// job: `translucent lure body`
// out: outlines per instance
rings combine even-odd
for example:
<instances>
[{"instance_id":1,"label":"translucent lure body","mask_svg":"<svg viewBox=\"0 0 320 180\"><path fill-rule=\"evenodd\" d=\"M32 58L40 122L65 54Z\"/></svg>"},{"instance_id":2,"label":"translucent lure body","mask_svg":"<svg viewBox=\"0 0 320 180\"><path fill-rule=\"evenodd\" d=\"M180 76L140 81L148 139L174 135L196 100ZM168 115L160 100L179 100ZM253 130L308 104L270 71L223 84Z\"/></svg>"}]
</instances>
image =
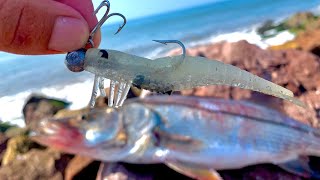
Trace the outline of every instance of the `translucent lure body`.
<instances>
[{"instance_id":1,"label":"translucent lure body","mask_svg":"<svg viewBox=\"0 0 320 180\"><path fill-rule=\"evenodd\" d=\"M177 91L181 90L194 88L199 86L218 85L224 85L242 88L252 90L284 99L292 102L300 106L305 106L302 102L297 99L293 98L293 93L289 90L271 82L250 73L237 67L214 60L211 60L203 57L181 56L164 57L153 60L113 50L109 50L89 49L86 53L84 65L85 70L102 77L118 81L130 82L136 87L157 92L160 93L169 94L173 91Z\"/></svg>"}]
</instances>

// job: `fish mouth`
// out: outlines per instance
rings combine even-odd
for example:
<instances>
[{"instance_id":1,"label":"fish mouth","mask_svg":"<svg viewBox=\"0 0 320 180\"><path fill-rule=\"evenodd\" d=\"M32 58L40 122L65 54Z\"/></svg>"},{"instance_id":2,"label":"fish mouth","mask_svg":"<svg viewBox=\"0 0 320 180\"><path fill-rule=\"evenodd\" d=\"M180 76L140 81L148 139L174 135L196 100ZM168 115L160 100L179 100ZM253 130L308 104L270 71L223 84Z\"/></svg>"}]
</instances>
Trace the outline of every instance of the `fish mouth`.
<instances>
[{"instance_id":1,"label":"fish mouth","mask_svg":"<svg viewBox=\"0 0 320 180\"><path fill-rule=\"evenodd\" d=\"M125 144L127 137L124 128L122 120L119 119L119 116L117 111L113 109L94 109L87 113L84 113L82 117L78 116L73 117L44 119L37 121L32 122L29 126L30 132L29 134L31 138L45 145L60 144L64 145L65 144L72 145L79 147L81 146L91 148L99 145L100 144Z\"/></svg>"},{"instance_id":2,"label":"fish mouth","mask_svg":"<svg viewBox=\"0 0 320 180\"><path fill-rule=\"evenodd\" d=\"M29 128L28 126L29 132L29 137L33 140L41 144L48 146L56 146L56 145L60 146L71 145L82 140L82 135L80 131L75 127L70 124L71 120L73 120L72 118L68 118L60 119L50 118L52 119L44 119L30 123Z\"/></svg>"}]
</instances>

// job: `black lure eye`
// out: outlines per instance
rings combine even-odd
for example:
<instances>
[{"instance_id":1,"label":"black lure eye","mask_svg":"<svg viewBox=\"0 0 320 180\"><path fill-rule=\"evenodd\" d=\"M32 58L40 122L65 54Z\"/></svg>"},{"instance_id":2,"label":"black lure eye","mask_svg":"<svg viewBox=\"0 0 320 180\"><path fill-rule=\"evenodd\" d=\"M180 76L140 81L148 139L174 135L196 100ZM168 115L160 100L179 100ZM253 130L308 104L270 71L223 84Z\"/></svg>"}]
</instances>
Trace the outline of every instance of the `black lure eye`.
<instances>
[{"instance_id":1,"label":"black lure eye","mask_svg":"<svg viewBox=\"0 0 320 180\"><path fill-rule=\"evenodd\" d=\"M65 60L65 63L68 69L73 72L80 72L84 70L84 63L86 51L86 49L81 49L71 52L68 53Z\"/></svg>"},{"instance_id":2,"label":"black lure eye","mask_svg":"<svg viewBox=\"0 0 320 180\"><path fill-rule=\"evenodd\" d=\"M109 56L106 50L100 50L100 51L102 54L101 58L102 57L108 59L108 55Z\"/></svg>"}]
</instances>

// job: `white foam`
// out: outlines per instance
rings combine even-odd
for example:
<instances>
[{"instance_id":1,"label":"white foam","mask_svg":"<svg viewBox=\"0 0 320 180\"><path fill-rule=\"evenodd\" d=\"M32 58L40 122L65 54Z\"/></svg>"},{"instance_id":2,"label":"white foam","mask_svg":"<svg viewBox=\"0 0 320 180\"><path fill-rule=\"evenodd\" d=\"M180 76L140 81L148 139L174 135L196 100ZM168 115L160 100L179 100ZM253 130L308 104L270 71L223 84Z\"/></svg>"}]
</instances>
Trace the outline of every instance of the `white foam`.
<instances>
[{"instance_id":1,"label":"white foam","mask_svg":"<svg viewBox=\"0 0 320 180\"><path fill-rule=\"evenodd\" d=\"M1 121L5 122L9 122L13 124L18 124L16 125L22 126L24 125L24 121L22 119L22 109L25 101L24 100L32 93L28 91L25 92L22 92L12 96L8 96L2 97L0 99L0 113Z\"/></svg>"},{"instance_id":2,"label":"white foam","mask_svg":"<svg viewBox=\"0 0 320 180\"><path fill-rule=\"evenodd\" d=\"M82 83L77 83L66 86L62 88L57 88L53 87L40 89L39 91L32 91L34 92L28 91L22 92L15 95L2 97L0 99L0 113L1 121L19 125L20 126L24 126L24 123L22 111L25 102L29 96L33 93L41 94L50 97L65 100L72 103L69 109L78 109L87 106L90 99L93 84L93 80L88 80ZM105 81L106 88L109 86L109 82Z\"/></svg>"},{"instance_id":3,"label":"white foam","mask_svg":"<svg viewBox=\"0 0 320 180\"><path fill-rule=\"evenodd\" d=\"M262 48L267 48L267 45L263 42L261 37L259 36L255 30L245 31L247 30L239 32L233 32L224 34L216 35L218 36L213 36L210 38L210 42L213 43L219 42L222 41L233 42L237 42L241 40L245 40L252 44L255 44Z\"/></svg>"},{"instance_id":4,"label":"white foam","mask_svg":"<svg viewBox=\"0 0 320 180\"><path fill-rule=\"evenodd\" d=\"M258 46L263 49L265 49L269 47L270 46L280 45L284 43L293 39L296 36L288 31L283 31L278 34L275 36L270 38L264 39L256 32L257 26L258 25L256 25L252 27L252 28L239 31L211 35L209 38L207 38L194 42L189 43L187 47L194 47L200 45L210 44L219 42L224 41L231 42L237 42L241 40L245 40L249 42L250 44L254 44Z\"/></svg>"},{"instance_id":5,"label":"white foam","mask_svg":"<svg viewBox=\"0 0 320 180\"><path fill-rule=\"evenodd\" d=\"M288 41L293 40L295 37L296 36L288 31L284 31L271 38L269 38L265 40L264 39L264 43L268 45L269 46L274 46L283 44Z\"/></svg>"}]
</instances>

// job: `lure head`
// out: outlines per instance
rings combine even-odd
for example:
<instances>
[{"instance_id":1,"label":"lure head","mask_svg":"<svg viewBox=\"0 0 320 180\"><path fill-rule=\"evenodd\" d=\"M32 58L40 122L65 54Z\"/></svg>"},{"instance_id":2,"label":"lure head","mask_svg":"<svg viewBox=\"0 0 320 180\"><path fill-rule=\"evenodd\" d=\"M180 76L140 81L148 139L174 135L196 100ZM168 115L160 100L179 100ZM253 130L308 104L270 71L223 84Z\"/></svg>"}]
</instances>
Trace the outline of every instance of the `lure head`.
<instances>
[{"instance_id":1,"label":"lure head","mask_svg":"<svg viewBox=\"0 0 320 180\"><path fill-rule=\"evenodd\" d=\"M73 72L80 72L84 70L84 64L86 52L87 50L83 48L75 51L69 52L66 57L65 62L66 65L69 70Z\"/></svg>"},{"instance_id":2,"label":"lure head","mask_svg":"<svg viewBox=\"0 0 320 180\"><path fill-rule=\"evenodd\" d=\"M112 109L105 109L103 110L93 110L89 113L83 116L85 118L76 118L50 119L43 119L36 123L30 125L31 132L30 133L31 138L37 142L43 145L55 148L68 153L84 155L98 159L103 159L104 156L120 151L126 143L125 134L124 136L122 122L117 111Z\"/></svg>"}]
</instances>

